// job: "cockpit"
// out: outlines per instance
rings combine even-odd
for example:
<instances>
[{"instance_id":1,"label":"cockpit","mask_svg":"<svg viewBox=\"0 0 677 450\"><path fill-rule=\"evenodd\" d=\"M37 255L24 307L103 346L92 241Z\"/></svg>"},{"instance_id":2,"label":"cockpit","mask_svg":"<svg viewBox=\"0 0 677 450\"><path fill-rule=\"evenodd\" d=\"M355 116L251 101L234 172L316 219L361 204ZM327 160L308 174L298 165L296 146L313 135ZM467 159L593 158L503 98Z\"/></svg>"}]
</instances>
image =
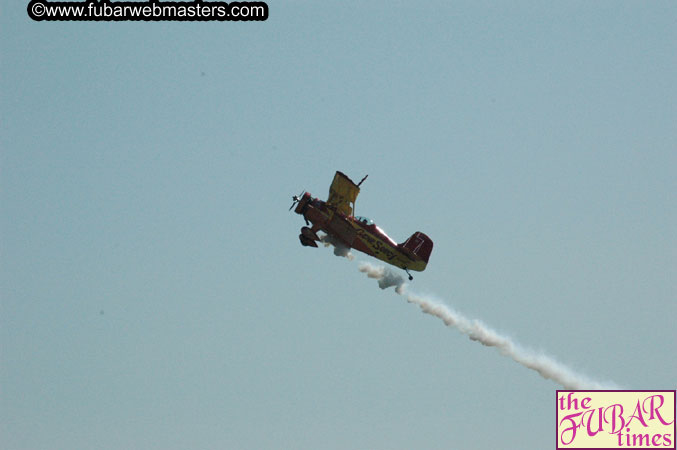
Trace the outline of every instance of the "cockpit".
<instances>
[{"instance_id":1,"label":"cockpit","mask_svg":"<svg viewBox=\"0 0 677 450\"><path fill-rule=\"evenodd\" d=\"M369 226L374 225L374 221L368 218L361 216L355 216L355 218L356 220L364 225Z\"/></svg>"}]
</instances>

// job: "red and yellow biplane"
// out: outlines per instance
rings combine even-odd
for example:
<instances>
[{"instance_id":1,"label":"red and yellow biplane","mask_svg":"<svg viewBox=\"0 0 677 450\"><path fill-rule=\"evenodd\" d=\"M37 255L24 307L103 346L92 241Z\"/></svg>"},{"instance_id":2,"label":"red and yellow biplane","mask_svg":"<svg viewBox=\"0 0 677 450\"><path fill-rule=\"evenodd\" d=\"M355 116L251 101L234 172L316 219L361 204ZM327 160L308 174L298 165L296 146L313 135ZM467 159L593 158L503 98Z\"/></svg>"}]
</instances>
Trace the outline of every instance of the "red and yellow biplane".
<instances>
[{"instance_id":1,"label":"red and yellow biplane","mask_svg":"<svg viewBox=\"0 0 677 450\"><path fill-rule=\"evenodd\" d=\"M312 196L307 191L298 196L293 196L293 202L290 210L296 205L295 212L303 216L308 226L312 223L312 227L303 227L299 236L302 246L318 247L317 241L327 241L337 246L344 246L362 252L405 270L410 280L414 279L408 271L422 271L426 268L433 246L432 240L422 232L416 232L403 243L398 244L371 220L360 216L353 216L355 201L366 176L357 184L341 172L337 171L329 190L329 196L326 202ZM320 231L326 233L328 238L321 238L316 234Z\"/></svg>"}]
</instances>

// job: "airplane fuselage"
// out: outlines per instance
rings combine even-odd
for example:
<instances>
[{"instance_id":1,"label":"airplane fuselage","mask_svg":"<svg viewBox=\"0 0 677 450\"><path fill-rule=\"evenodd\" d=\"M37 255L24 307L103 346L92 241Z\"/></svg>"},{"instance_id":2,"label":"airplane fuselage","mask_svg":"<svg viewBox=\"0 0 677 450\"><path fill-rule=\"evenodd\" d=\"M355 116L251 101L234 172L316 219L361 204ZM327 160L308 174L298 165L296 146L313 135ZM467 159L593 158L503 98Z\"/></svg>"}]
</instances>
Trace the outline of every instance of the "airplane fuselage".
<instances>
[{"instance_id":1,"label":"airplane fuselage","mask_svg":"<svg viewBox=\"0 0 677 450\"><path fill-rule=\"evenodd\" d=\"M390 264L406 270L423 271L428 262L419 257L404 244L398 244L393 240L381 229L372 222L364 218L345 215L324 201L312 197L309 193L305 193L296 207L295 212L304 216L307 221L312 223L311 236L319 231L323 231L334 238L339 240L343 245L379 259ZM303 245L313 245L308 242ZM304 237L300 240L304 244ZM305 239L309 239L306 235Z\"/></svg>"}]
</instances>

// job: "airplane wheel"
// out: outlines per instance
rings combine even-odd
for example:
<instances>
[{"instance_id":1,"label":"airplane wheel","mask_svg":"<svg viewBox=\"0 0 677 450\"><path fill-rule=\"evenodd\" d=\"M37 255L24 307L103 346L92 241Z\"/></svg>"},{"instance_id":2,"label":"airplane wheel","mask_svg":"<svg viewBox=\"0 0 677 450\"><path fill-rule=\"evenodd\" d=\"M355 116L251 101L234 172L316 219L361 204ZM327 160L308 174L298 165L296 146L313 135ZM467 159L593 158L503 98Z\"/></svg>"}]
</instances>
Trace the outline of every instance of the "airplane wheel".
<instances>
[{"instance_id":1,"label":"airplane wheel","mask_svg":"<svg viewBox=\"0 0 677 450\"><path fill-rule=\"evenodd\" d=\"M320 241L319 237L311 228L307 227L302 227L301 232L305 237L314 241Z\"/></svg>"}]
</instances>

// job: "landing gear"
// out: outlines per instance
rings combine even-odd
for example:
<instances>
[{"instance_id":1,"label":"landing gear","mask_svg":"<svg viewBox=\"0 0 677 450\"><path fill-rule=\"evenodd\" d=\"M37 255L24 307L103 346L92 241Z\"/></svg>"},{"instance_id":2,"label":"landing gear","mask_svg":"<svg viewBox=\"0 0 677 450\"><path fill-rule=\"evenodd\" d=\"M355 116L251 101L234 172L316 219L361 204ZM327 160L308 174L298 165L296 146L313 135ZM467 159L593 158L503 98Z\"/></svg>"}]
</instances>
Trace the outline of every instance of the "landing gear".
<instances>
[{"instance_id":1,"label":"landing gear","mask_svg":"<svg viewBox=\"0 0 677 450\"><path fill-rule=\"evenodd\" d=\"M302 234L300 234L299 237L300 241L303 246L309 246L317 248L318 246L315 241L307 237Z\"/></svg>"},{"instance_id":2,"label":"landing gear","mask_svg":"<svg viewBox=\"0 0 677 450\"><path fill-rule=\"evenodd\" d=\"M407 268L404 268L404 269L406 272L408 276L408 278L411 282L413 280L413 276L412 276Z\"/></svg>"},{"instance_id":3,"label":"landing gear","mask_svg":"<svg viewBox=\"0 0 677 450\"><path fill-rule=\"evenodd\" d=\"M302 235L307 238L314 241L318 241L320 240L318 236L311 228L307 227L302 227L301 232Z\"/></svg>"},{"instance_id":4,"label":"landing gear","mask_svg":"<svg viewBox=\"0 0 677 450\"><path fill-rule=\"evenodd\" d=\"M315 232L311 228L307 227L302 227L301 232L299 236L300 241L303 246L309 246L317 248L318 246L316 241L319 241L319 238Z\"/></svg>"}]
</instances>

